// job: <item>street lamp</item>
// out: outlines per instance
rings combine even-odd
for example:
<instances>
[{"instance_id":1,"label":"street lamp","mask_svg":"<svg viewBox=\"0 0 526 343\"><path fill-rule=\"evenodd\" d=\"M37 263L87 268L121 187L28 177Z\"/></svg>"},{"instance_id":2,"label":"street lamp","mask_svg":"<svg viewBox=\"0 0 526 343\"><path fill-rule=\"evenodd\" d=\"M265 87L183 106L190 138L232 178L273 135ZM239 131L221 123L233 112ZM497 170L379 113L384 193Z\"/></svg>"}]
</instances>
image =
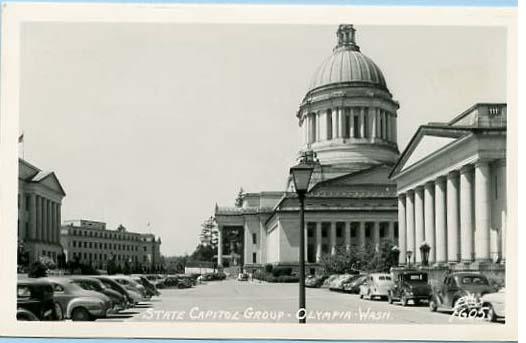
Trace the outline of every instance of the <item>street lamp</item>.
<instances>
[{"instance_id":1,"label":"street lamp","mask_svg":"<svg viewBox=\"0 0 526 343\"><path fill-rule=\"evenodd\" d=\"M412 253L414 253L410 250L409 249L406 253L407 263L408 261L408 267L412 266L411 265L411 261Z\"/></svg>"},{"instance_id":2,"label":"street lamp","mask_svg":"<svg viewBox=\"0 0 526 343\"><path fill-rule=\"evenodd\" d=\"M294 188L300 203L300 209L299 213L300 219L300 233L299 256L299 309L298 313L299 319L299 323L306 323L306 317L305 282L305 234L304 230L305 226L304 219L304 207L305 197L309 186L315 163L313 151L306 151L302 156L299 163L290 169L294 184Z\"/></svg>"}]
</instances>

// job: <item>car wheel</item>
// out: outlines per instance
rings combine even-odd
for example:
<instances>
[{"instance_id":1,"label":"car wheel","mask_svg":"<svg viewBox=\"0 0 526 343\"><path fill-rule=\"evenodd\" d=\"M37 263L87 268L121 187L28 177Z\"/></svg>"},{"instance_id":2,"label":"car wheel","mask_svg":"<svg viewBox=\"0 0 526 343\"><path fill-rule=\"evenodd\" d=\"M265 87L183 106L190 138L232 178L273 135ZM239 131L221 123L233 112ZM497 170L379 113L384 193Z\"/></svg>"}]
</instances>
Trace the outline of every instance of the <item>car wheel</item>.
<instances>
[{"instance_id":1,"label":"car wheel","mask_svg":"<svg viewBox=\"0 0 526 343\"><path fill-rule=\"evenodd\" d=\"M19 311L17 314L17 321L39 321L38 317L31 312L29 311L25 311L25 310L23 311Z\"/></svg>"},{"instance_id":2,"label":"car wheel","mask_svg":"<svg viewBox=\"0 0 526 343\"><path fill-rule=\"evenodd\" d=\"M438 305L435 298L433 296L431 299L430 297L429 304L429 308L431 312L436 312L438 308Z\"/></svg>"},{"instance_id":3,"label":"car wheel","mask_svg":"<svg viewBox=\"0 0 526 343\"><path fill-rule=\"evenodd\" d=\"M60 321L64 319L64 317L62 309L60 304L59 303L55 303L54 305L55 309L55 316L56 320Z\"/></svg>"},{"instance_id":4,"label":"car wheel","mask_svg":"<svg viewBox=\"0 0 526 343\"><path fill-rule=\"evenodd\" d=\"M405 294L403 294L401 298L401 305L403 306L407 306L408 302L408 300Z\"/></svg>"},{"instance_id":5,"label":"car wheel","mask_svg":"<svg viewBox=\"0 0 526 343\"><path fill-rule=\"evenodd\" d=\"M78 307L74 309L71 314L71 319L74 321L88 321L92 320L92 316L91 315L85 308L81 307Z\"/></svg>"},{"instance_id":6,"label":"car wheel","mask_svg":"<svg viewBox=\"0 0 526 343\"><path fill-rule=\"evenodd\" d=\"M495 311L492 305L490 304L486 304L485 307L487 307L486 312L486 319L491 322L496 322L497 320L497 316Z\"/></svg>"}]
</instances>

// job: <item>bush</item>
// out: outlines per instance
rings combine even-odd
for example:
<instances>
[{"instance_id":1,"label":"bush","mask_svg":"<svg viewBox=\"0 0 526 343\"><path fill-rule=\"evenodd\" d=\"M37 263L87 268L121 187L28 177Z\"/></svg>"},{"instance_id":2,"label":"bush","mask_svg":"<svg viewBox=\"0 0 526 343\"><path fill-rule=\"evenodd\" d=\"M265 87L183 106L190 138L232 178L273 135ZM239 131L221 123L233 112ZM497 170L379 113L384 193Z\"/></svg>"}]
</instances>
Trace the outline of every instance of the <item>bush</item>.
<instances>
[{"instance_id":1,"label":"bush","mask_svg":"<svg viewBox=\"0 0 526 343\"><path fill-rule=\"evenodd\" d=\"M267 273L272 273L273 265L271 264L266 264L264 267L264 271Z\"/></svg>"},{"instance_id":2,"label":"bush","mask_svg":"<svg viewBox=\"0 0 526 343\"><path fill-rule=\"evenodd\" d=\"M273 268L271 273L274 277L285 276L290 276L292 273L292 267L277 267Z\"/></svg>"},{"instance_id":3,"label":"bush","mask_svg":"<svg viewBox=\"0 0 526 343\"><path fill-rule=\"evenodd\" d=\"M31 264L31 265L29 269L28 278L33 278L46 277L48 268L40 261L36 261Z\"/></svg>"},{"instance_id":4,"label":"bush","mask_svg":"<svg viewBox=\"0 0 526 343\"><path fill-rule=\"evenodd\" d=\"M257 271L253 274L253 278L259 280L274 283L291 283L300 281L298 280L300 279L296 276L288 275L282 275L276 276L272 274L274 273L269 273L262 271Z\"/></svg>"}]
</instances>

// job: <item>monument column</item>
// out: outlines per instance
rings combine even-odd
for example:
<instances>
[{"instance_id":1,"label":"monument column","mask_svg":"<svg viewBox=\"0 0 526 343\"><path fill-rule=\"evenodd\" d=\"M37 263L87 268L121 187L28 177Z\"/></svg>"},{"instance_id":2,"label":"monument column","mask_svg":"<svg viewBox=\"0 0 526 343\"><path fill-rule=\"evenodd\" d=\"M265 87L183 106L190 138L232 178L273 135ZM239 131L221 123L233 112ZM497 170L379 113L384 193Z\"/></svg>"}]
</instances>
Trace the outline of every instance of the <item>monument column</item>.
<instances>
[{"instance_id":1,"label":"monument column","mask_svg":"<svg viewBox=\"0 0 526 343\"><path fill-rule=\"evenodd\" d=\"M359 241L360 247L364 248L366 244L365 224L365 223L366 222L361 221L360 223L359 221Z\"/></svg>"},{"instance_id":2,"label":"monument column","mask_svg":"<svg viewBox=\"0 0 526 343\"><path fill-rule=\"evenodd\" d=\"M322 253L322 235L321 222L316 222L316 262L320 262L321 261Z\"/></svg>"},{"instance_id":3,"label":"monument column","mask_svg":"<svg viewBox=\"0 0 526 343\"><path fill-rule=\"evenodd\" d=\"M441 177L437 178L435 182L435 195L434 199L435 203L435 227L436 239L435 243L436 247L436 263L443 263L447 262L447 236L446 213L446 188L445 179L442 175Z\"/></svg>"},{"instance_id":4,"label":"monument column","mask_svg":"<svg viewBox=\"0 0 526 343\"><path fill-rule=\"evenodd\" d=\"M456 170L448 174L447 179L447 251L448 255L447 258L448 262L460 262L460 221L459 198L459 174Z\"/></svg>"},{"instance_id":5,"label":"monument column","mask_svg":"<svg viewBox=\"0 0 526 343\"><path fill-rule=\"evenodd\" d=\"M423 205L424 199L424 192L422 186L418 186L415 190L415 198L414 202L415 214L415 247L416 251L414 252L416 256L416 262L418 263L422 262L422 257L420 251L420 245L424 242L425 238L424 221L424 209Z\"/></svg>"},{"instance_id":6,"label":"monument column","mask_svg":"<svg viewBox=\"0 0 526 343\"><path fill-rule=\"evenodd\" d=\"M351 231L350 222L346 221L348 222L345 222L344 231L344 238L346 251L350 251L351 247Z\"/></svg>"},{"instance_id":7,"label":"monument column","mask_svg":"<svg viewBox=\"0 0 526 343\"><path fill-rule=\"evenodd\" d=\"M330 222L330 254L334 256L335 254L336 256L336 223L334 222Z\"/></svg>"},{"instance_id":8,"label":"monument column","mask_svg":"<svg viewBox=\"0 0 526 343\"><path fill-rule=\"evenodd\" d=\"M429 182L425 184L424 197L424 208L425 206L424 215L425 241L428 243L431 249L429 255L429 263L435 263L436 259L435 229L435 217L434 206L435 208L434 189L435 187L434 182Z\"/></svg>"},{"instance_id":9,"label":"monument column","mask_svg":"<svg viewBox=\"0 0 526 343\"><path fill-rule=\"evenodd\" d=\"M414 263L416 254L415 247L415 233L414 200L414 192L415 191L411 190L406 193L406 219L407 241L407 251L412 251L411 259Z\"/></svg>"},{"instance_id":10,"label":"monument column","mask_svg":"<svg viewBox=\"0 0 526 343\"><path fill-rule=\"evenodd\" d=\"M490 168L487 161L479 161L475 166L475 220L476 224L475 235L475 259L481 261L490 261L490 215L491 211L490 204Z\"/></svg>"},{"instance_id":11,"label":"monument column","mask_svg":"<svg viewBox=\"0 0 526 343\"><path fill-rule=\"evenodd\" d=\"M217 252L218 250L217 257L217 264L218 268L222 267L223 265L223 228L220 224L218 227L218 239Z\"/></svg>"},{"instance_id":12,"label":"monument column","mask_svg":"<svg viewBox=\"0 0 526 343\"><path fill-rule=\"evenodd\" d=\"M461 262L469 263L473 261L473 244L474 222L473 214L474 210L473 205L473 170L470 164L461 168L460 175L460 214L461 240Z\"/></svg>"},{"instance_id":13,"label":"monument column","mask_svg":"<svg viewBox=\"0 0 526 343\"><path fill-rule=\"evenodd\" d=\"M398 197L398 209L399 241L398 245L400 250L399 260L400 264L406 264L407 262L406 254L407 248L407 244L406 221L406 195L401 193Z\"/></svg>"},{"instance_id":14,"label":"monument column","mask_svg":"<svg viewBox=\"0 0 526 343\"><path fill-rule=\"evenodd\" d=\"M30 193L29 198L29 211L30 231L29 236L31 240L36 240L37 236L37 219L36 200L36 196L34 193Z\"/></svg>"}]
</instances>

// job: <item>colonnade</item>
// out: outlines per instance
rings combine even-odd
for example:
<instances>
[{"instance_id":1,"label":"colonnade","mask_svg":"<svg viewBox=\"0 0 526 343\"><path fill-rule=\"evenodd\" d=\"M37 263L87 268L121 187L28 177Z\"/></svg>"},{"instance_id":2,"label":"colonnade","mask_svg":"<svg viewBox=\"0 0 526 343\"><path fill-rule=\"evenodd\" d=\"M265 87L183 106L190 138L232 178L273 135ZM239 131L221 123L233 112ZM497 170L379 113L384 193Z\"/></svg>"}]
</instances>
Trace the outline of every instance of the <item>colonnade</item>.
<instances>
[{"instance_id":1,"label":"colonnade","mask_svg":"<svg viewBox=\"0 0 526 343\"><path fill-rule=\"evenodd\" d=\"M378 139L393 142L397 141L396 134L397 130L396 125L396 115L379 107L334 107L321 111L306 113L303 123L304 135L305 143L308 144L342 138L349 139L368 139L372 141Z\"/></svg>"},{"instance_id":2,"label":"colonnade","mask_svg":"<svg viewBox=\"0 0 526 343\"><path fill-rule=\"evenodd\" d=\"M425 242L430 246L429 263L464 263L492 261L492 246L502 245L496 249L502 257L505 245L497 242L499 236L491 232L492 223L491 219L492 207L491 203L492 191L491 169L488 161L480 160L473 164L464 165L459 169L451 171L432 180L400 193L398 198L400 262L407 263L410 255L411 262L419 263L423 261L420 246ZM499 230L506 230L503 226Z\"/></svg>"},{"instance_id":3,"label":"colonnade","mask_svg":"<svg viewBox=\"0 0 526 343\"><path fill-rule=\"evenodd\" d=\"M29 212L30 224L29 237L33 240L60 244L61 213L61 204L45 197L35 194L30 194L29 199Z\"/></svg>"}]
</instances>

